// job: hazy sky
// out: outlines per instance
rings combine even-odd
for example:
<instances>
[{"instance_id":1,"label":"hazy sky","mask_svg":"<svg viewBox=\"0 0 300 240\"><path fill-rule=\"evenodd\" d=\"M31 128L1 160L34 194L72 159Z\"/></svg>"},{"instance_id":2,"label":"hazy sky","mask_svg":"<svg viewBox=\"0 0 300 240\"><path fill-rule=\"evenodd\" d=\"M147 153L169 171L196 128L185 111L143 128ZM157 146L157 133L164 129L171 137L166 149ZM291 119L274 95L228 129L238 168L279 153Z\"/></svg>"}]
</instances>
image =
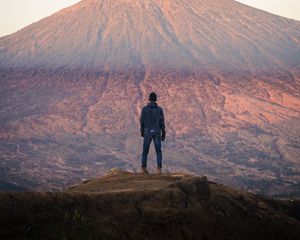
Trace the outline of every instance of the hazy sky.
<instances>
[{"instance_id":1,"label":"hazy sky","mask_svg":"<svg viewBox=\"0 0 300 240\"><path fill-rule=\"evenodd\" d=\"M300 0L236 0L243 3L263 10L282 16L293 19L300 20Z\"/></svg>"},{"instance_id":2,"label":"hazy sky","mask_svg":"<svg viewBox=\"0 0 300 240\"><path fill-rule=\"evenodd\" d=\"M0 36L3 36L15 32L28 25L39 20L56 12L75 3L80 2L80 0L0 0Z\"/></svg>"},{"instance_id":3,"label":"hazy sky","mask_svg":"<svg viewBox=\"0 0 300 240\"><path fill-rule=\"evenodd\" d=\"M71 5L80 1L81 0L0 0L0 36L2 36L15 32L20 29L63 8ZM283 16L290 18L300 20L300 0L239 0L239 1L251 6L261 9Z\"/></svg>"}]
</instances>

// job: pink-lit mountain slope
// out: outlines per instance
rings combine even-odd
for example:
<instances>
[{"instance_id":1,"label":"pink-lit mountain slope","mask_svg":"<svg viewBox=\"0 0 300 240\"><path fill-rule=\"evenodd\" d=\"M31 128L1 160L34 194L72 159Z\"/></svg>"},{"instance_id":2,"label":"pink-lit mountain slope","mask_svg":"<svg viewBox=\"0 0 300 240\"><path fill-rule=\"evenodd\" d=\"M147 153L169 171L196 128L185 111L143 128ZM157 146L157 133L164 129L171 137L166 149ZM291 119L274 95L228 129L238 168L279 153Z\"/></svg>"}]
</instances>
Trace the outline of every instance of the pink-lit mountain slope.
<instances>
[{"instance_id":1,"label":"pink-lit mountain slope","mask_svg":"<svg viewBox=\"0 0 300 240\"><path fill-rule=\"evenodd\" d=\"M165 171L185 171L198 174L204 174L216 181L266 194L300 195L300 22L280 17L252 8L231 0L183 0L179 1L155 0L85 0L29 26L14 34L0 38L0 189L57 189L100 174L113 167L129 170L139 170L142 141L139 132L139 116L141 108L147 101L149 91L156 91L166 116L167 139L163 146ZM152 148L149 158L150 170L155 167L155 155Z\"/></svg>"},{"instance_id":2,"label":"pink-lit mountain slope","mask_svg":"<svg viewBox=\"0 0 300 240\"><path fill-rule=\"evenodd\" d=\"M299 68L300 22L279 17L241 4L231 0L184 0L180 1L158 0L84 0L78 4L59 12L12 35L2 38L0 42L1 51L0 60L2 67L13 66L64 66L103 67L103 66L125 68L140 65L147 67L156 67L163 68L168 67L202 69L262 71L271 69Z\"/></svg>"}]
</instances>

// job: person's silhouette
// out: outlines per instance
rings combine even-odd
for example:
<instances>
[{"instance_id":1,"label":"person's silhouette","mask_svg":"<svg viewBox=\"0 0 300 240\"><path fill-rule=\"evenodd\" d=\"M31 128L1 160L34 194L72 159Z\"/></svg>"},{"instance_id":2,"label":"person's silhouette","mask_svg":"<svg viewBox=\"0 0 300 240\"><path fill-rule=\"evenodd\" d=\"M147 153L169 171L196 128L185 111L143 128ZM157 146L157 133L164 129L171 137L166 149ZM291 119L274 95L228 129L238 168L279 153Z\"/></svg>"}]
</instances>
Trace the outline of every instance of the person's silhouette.
<instances>
[{"instance_id":1,"label":"person's silhouette","mask_svg":"<svg viewBox=\"0 0 300 240\"><path fill-rule=\"evenodd\" d=\"M152 139L153 139L155 147L157 158L157 173L161 175L162 164L162 160L161 141L165 141L165 129L163 109L157 105L156 100L157 102L157 97L156 93L152 92L149 96L149 103L145 106L143 108L141 112L140 120L141 130L141 136L144 137L143 147L142 160L142 173L148 173L147 168L147 157Z\"/></svg>"}]
</instances>

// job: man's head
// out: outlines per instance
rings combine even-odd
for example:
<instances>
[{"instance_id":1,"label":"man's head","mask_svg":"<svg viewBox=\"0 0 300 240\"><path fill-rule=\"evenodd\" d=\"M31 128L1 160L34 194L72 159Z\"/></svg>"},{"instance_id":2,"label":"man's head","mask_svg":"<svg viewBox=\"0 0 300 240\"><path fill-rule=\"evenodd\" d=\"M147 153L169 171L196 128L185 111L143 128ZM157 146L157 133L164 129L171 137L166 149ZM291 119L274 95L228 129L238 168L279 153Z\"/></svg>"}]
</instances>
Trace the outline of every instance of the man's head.
<instances>
[{"instance_id":1,"label":"man's head","mask_svg":"<svg viewBox=\"0 0 300 240\"><path fill-rule=\"evenodd\" d=\"M151 92L149 96L149 101L154 102L158 101L157 100L157 96L155 92Z\"/></svg>"}]
</instances>

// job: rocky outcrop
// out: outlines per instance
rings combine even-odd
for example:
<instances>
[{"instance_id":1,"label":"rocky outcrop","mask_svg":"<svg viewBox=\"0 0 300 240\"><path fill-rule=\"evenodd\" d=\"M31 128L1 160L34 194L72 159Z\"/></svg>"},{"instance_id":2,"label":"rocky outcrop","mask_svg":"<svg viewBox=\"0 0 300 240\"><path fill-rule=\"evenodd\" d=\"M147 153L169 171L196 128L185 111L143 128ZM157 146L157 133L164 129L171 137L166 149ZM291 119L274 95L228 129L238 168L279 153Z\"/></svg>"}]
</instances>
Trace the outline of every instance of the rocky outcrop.
<instances>
[{"instance_id":1,"label":"rocky outcrop","mask_svg":"<svg viewBox=\"0 0 300 240\"><path fill-rule=\"evenodd\" d=\"M236 190L208 181L206 177L200 177L183 174L172 174L152 175L136 174L120 171L116 171L105 176L90 180L59 193L0 193L0 203L1 239L60 239L64 237L68 239L172 239L231 240L261 239L265 240L298 239L300 226L299 214L289 215L292 205L287 203L259 197L252 194Z\"/></svg>"}]
</instances>

